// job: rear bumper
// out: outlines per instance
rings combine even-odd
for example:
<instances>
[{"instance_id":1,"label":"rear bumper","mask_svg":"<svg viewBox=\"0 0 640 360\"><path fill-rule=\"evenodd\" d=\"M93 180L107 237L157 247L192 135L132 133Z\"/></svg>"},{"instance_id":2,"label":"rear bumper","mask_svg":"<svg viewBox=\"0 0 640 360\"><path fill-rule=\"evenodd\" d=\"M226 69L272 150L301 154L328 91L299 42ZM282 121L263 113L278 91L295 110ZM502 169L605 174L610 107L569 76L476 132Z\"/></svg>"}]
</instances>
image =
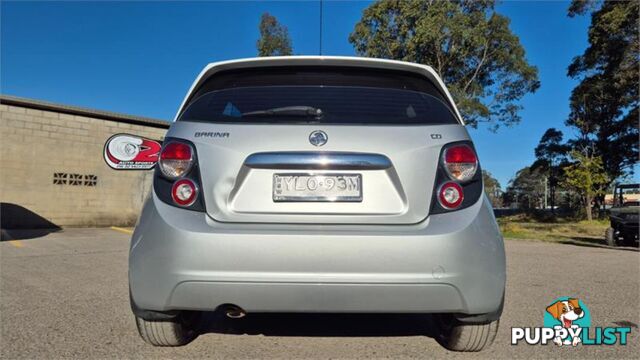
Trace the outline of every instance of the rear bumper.
<instances>
[{"instance_id":1,"label":"rear bumper","mask_svg":"<svg viewBox=\"0 0 640 360\"><path fill-rule=\"evenodd\" d=\"M625 223L621 223L618 229L621 235L627 239L632 239L638 241L639 236L638 234L639 230L639 226L637 222L629 222Z\"/></svg>"},{"instance_id":2,"label":"rear bumper","mask_svg":"<svg viewBox=\"0 0 640 360\"><path fill-rule=\"evenodd\" d=\"M470 207L450 214L433 215L423 222L413 225L325 225L232 224L215 222L205 214L176 208L163 203L152 194L145 205L131 242L129 269L131 297L137 308L155 311L188 310L213 310L223 304L234 304L250 312L368 312L485 314L500 311L505 285L505 259L503 242L488 202L482 200Z\"/></svg>"}]
</instances>

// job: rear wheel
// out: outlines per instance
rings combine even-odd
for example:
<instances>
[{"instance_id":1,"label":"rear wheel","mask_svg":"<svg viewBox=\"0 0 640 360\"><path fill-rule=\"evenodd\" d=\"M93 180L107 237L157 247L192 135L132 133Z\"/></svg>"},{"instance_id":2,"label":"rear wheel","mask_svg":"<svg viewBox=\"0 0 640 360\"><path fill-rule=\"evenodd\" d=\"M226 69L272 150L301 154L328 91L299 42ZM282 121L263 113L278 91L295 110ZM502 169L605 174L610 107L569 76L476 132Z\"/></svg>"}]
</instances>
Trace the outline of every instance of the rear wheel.
<instances>
[{"instance_id":1,"label":"rear wheel","mask_svg":"<svg viewBox=\"0 0 640 360\"><path fill-rule=\"evenodd\" d=\"M135 317L137 327L139 334L144 341L154 346L180 346L188 344L198 336L197 329L199 314L191 312L192 313L182 313L173 319L158 321L149 321L137 316Z\"/></svg>"},{"instance_id":2,"label":"rear wheel","mask_svg":"<svg viewBox=\"0 0 640 360\"><path fill-rule=\"evenodd\" d=\"M499 325L499 320L484 324L465 324L448 315L439 315L437 318L438 330L439 334L437 339L440 344L446 348L453 351L470 352L477 352L489 347L495 339Z\"/></svg>"},{"instance_id":3,"label":"rear wheel","mask_svg":"<svg viewBox=\"0 0 640 360\"><path fill-rule=\"evenodd\" d=\"M608 246L616 246L616 239L615 230L611 227L610 227L606 229L605 234L605 238Z\"/></svg>"}]
</instances>

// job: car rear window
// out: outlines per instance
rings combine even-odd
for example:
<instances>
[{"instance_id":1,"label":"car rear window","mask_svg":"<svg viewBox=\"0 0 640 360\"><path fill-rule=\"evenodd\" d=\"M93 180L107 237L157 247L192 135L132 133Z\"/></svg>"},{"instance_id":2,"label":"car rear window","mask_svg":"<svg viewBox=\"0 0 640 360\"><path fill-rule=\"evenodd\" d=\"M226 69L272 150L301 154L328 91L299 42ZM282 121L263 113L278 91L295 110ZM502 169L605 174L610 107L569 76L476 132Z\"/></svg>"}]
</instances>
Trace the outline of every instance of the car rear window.
<instances>
[{"instance_id":1,"label":"car rear window","mask_svg":"<svg viewBox=\"0 0 640 360\"><path fill-rule=\"evenodd\" d=\"M177 120L219 123L265 123L384 124L424 125L437 124L458 124L456 118L444 95L427 79L419 75L406 72L369 69L333 67L299 67L258 68L220 72L203 83L188 100L187 105Z\"/></svg>"}]
</instances>

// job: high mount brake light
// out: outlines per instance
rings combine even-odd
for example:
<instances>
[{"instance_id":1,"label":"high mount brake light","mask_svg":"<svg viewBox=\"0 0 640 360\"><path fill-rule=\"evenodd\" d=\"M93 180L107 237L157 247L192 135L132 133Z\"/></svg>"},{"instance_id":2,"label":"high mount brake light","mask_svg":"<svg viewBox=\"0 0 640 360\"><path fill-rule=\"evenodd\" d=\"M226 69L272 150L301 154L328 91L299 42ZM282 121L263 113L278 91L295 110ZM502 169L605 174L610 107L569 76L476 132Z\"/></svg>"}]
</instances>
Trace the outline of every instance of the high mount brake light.
<instances>
[{"instance_id":1,"label":"high mount brake light","mask_svg":"<svg viewBox=\"0 0 640 360\"><path fill-rule=\"evenodd\" d=\"M438 199L441 205L446 209L452 210L458 208L462 203L464 199L464 193L462 187L458 184L454 182L447 182L441 186L438 192Z\"/></svg>"},{"instance_id":2,"label":"high mount brake light","mask_svg":"<svg viewBox=\"0 0 640 360\"><path fill-rule=\"evenodd\" d=\"M198 191L197 187L194 182L188 179L182 179L175 182L172 187L171 191L171 195L174 202L178 205L185 207L192 205L196 201Z\"/></svg>"},{"instance_id":3,"label":"high mount brake light","mask_svg":"<svg viewBox=\"0 0 640 360\"><path fill-rule=\"evenodd\" d=\"M194 160L194 151L190 145L183 143L174 141L167 144L163 147L158 164L161 171L164 176L170 179L175 179L186 175L192 167Z\"/></svg>"},{"instance_id":4,"label":"high mount brake light","mask_svg":"<svg viewBox=\"0 0 640 360\"><path fill-rule=\"evenodd\" d=\"M478 167L478 162L477 157L473 149L469 145L455 145L450 147L445 150L443 158L443 164L447 173L452 180L463 182L470 180L474 177Z\"/></svg>"}]
</instances>

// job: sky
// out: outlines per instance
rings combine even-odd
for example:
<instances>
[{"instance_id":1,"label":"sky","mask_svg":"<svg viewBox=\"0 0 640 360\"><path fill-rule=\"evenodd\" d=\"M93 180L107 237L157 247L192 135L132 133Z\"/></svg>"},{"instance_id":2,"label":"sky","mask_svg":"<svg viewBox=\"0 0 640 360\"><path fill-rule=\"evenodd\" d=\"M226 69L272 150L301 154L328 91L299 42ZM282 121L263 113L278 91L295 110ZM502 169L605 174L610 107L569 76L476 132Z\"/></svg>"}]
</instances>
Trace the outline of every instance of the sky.
<instances>
[{"instance_id":1,"label":"sky","mask_svg":"<svg viewBox=\"0 0 640 360\"><path fill-rule=\"evenodd\" d=\"M319 53L319 25L320 3L316 1L252 2L231 1L219 2L16 2L3 0L0 4L0 93L4 94L122 113L171 120L195 77L208 62L255 56L259 17L264 12L269 12L288 28L296 55L315 55ZM510 128L501 127L496 134L484 127L469 129L477 149L482 166L497 178L504 189L517 170L532 163L534 159L534 148L547 128L556 127L570 137L573 131L565 127L564 122L569 112L568 101L571 91L577 82L566 77L566 70L573 57L581 54L587 46L588 16L567 18L568 1L507 1L498 4L497 11L511 19L511 29L519 38L526 51L526 60L538 67L541 86L536 93L527 95L523 100L522 123ZM323 1L323 55L356 55L347 39L369 2L345 2Z\"/></svg>"}]
</instances>

